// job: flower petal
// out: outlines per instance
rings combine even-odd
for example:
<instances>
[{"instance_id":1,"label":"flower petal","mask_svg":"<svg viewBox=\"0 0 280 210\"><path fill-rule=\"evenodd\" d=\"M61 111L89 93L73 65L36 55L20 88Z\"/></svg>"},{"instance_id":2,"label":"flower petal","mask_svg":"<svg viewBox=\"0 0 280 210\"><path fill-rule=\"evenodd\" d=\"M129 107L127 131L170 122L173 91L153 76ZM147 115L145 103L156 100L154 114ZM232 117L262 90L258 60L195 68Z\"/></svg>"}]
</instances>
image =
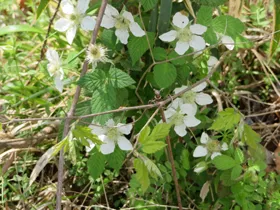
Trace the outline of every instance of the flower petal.
<instances>
[{"instance_id":1,"label":"flower petal","mask_svg":"<svg viewBox=\"0 0 280 210\"><path fill-rule=\"evenodd\" d=\"M194 24L190 26L190 29L192 33L199 35L201 35L206 32L207 28L207 27L204 26L199 24Z\"/></svg>"},{"instance_id":2,"label":"flower petal","mask_svg":"<svg viewBox=\"0 0 280 210\"><path fill-rule=\"evenodd\" d=\"M58 64L60 63L60 59L58 54L56 50L52 49L48 49L46 53L46 57L49 62L54 64Z\"/></svg>"},{"instance_id":3,"label":"flower petal","mask_svg":"<svg viewBox=\"0 0 280 210\"><path fill-rule=\"evenodd\" d=\"M184 15L180 12L178 12L173 16L173 20L172 21L174 25L180 28L184 28L188 25L189 21L188 17Z\"/></svg>"},{"instance_id":4,"label":"flower petal","mask_svg":"<svg viewBox=\"0 0 280 210\"><path fill-rule=\"evenodd\" d=\"M129 26L130 30L134 36L139 37L141 37L145 35L145 33L139 25L139 24L135 22L131 22Z\"/></svg>"},{"instance_id":5,"label":"flower petal","mask_svg":"<svg viewBox=\"0 0 280 210\"><path fill-rule=\"evenodd\" d=\"M226 46L227 49L232 50L234 49L234 44L235 44L233 39L229 36L223 36L221 39L222 43Z\"/></svg>"},{"instance_id":6,"label":"flower petal","mask_svg":"<svg viewBox=\"0 0 280 210\"><path fill-rule=\"evenodd\" d=\"M211 158L212 160L216 157L222 154L219 152L214 152L213 154L212 152Z\"/></svg>"},{"instance_id":7,"label":"flower petal","mask_svg":"<svg viewBox=\"0 0 280 210\"><path fill-rule=\"evenodd\" d=\"M202 93L198 93L196 96L195 100L197 104L201 105L205 105L213 103L213 100L209 94Z\"/></svg>"},{"instance_id":8,"label":"flower petal","mask_svg":"<svg viewBox=\"0 0 280 210\"><path fill-rule=\"evenodd\" d=\"M203 144L206 144L210 139L208 135L206 134L208 133L203 132L201 136L200 142Z\"/></svg>"},{"instance_id":9,"label":"flower petal","mask_svg":"<svg viewBox=\"0 0 280 210\"><path fill-rule=\"evenodd\" d=\"M174 108L176 110L182 103L183 105L183 100L181 98L177 98L173 101L172 102L170 105L172 105L170 107Z\"/></svg>"},{"instance_id":10,"label":"flower petal","mask_svg":"<svg viewBox=\"0 0 280 210\"><path fill-rule=\"evenodd\" d=\"M107 29L113 28L115 25L116 21L112 16L108 15L105 14L102 19L101 26Z\"/></svg>"},{"instance_id":11,"label":"flower petal","mask_svg":"<svg viewBox=\"0 0 280 210\"><path fill-rule=\"evenodd\" d=\"M200 124L202 122L195 117L196 116L190 116L192 115L188 116L190 115L184 117L184 122L187 127L194 127Z\"/></svg>"},{"instance_id":12,"label":"flower petal","mask_svg":"<svg viewBox=\"0 0 280 210\"><path fill-rule=\"evenodd\" d=\"M87 16L83 18L81 22L81 28L86 31L93 30L95 26L96 22L94 18L89 16Z\"/></svg>"},{"instance_id":13,"label":"flower petal","mask_svg":"<svg viewBox=\"0 0 280 210\"><path fill-rule=\"evenodd\" d=\"M72 23L71 21L65 18L61 18L55 22L54 25L54 29L60 32L64 32L65 31L69 28Z\"/></svg>"},{"instance_id":14,"label":"flower petal","mask_svg":"<svg viewBox=\"0 0 280 210\"><path fill-rule=\"evenodd\" d=\"M128 40L129 34L127 29L116 29L115 34L118 38L122 44L127 44L128 42Z\"/></svg>"},{"instance_id":15,"label":"flower petal","mask_svg":"<svg viewBox=\"0 0 280 210\"><path fill-rule=\"evenodd\" d=\"M208 61L207 60L207 64L210 68L211 67L215 66L218 61L218 59L216 57L212 56L211 55Z\"/></svg>"},{"instance_id":16,"label":"flower petal","mask_svg":"<svg viewBox=\"0 0 280 210\"><path fill-rule=\"evenodd\" d=\"M95 142L94 144L91 140L88 139L87 141L89 144L90 145L86 147L86 152L90 152L95 146Z\"/></svg>"},{"instance_id":17,"label":"flower petal","mask_svg":"<svg viewBox=\"0 0 280 210\"><path fill-rule=\"evenodd\" d=\"M111 127L115 126L115 123L113 119L110 119L105 123L107 127Z\"/></svg>"},{"instance_id":18,"label":"flower petal","mask_svg":"<svg viewBox=\"0 0 280 210\"><path fill-rule=\"evenodd\" d=\"M132 129L132 124L123 124L119 123L117 124L118 128L118 132L119 131L124 134L126 135L130 134L130 133Z\"/></svg>"},{"instance_id":19,"label":"flower petal","mask_svg":"<svg viewBox=\"0 0 280 210\"><path fill-rule=\"evenodd\" d=\"M91 0L78 0L77 7L77 9L78 13L83 14L85 13L88 8L89 2Z\"/></svg>"},{"instance_id":20,"label":"flower petal","mask_svg":"<svg viewBox=\"0 0 280 210\"><path fill-rule=\"evenodd\" d=\"M119 146L121 150L126 150L124 151L132 150L133 148L133 147L130 141L124 137L122 136L121 135L118 139L118 146Z\"/></svg>"},{"instance_id":21,"label":"flower petal","mask_svg":"<svg viewBox=\"0 0 280 210\"><path fill-rule=\"evenodd\" d=\"M119 14L118 10L109 4L108 3L105 10L105 14L110 16L114 16L114 17L119 15Z\"/></svg>"},{"instance_id":22,"label":"flower petal","mask_svg":"<svg viewBox=\"0 0 280 210\"><path fill-rule=\"evenodd\" d=\"M198 92L199 92L206 88L207 84L206 82L203 82L201 83L195 87L191 89L193 90L191 91Z\"/></svg>"},{"instance_id":23,"label":"flower petal","mask_svg":"<svg viewBox=\"0 0 280 210\"><path fill-rule=\"evenodd\" d=\"M66 38L69 44L71 45L73 42L74 38L76 34L77 27L78 26L74 25L68 29L66 33Z\"/></svg>"},{"instance_id":24,"label":"flower petal","mask_svg":"<svg viewBox=\"0 0 280 210\"><path fill-rule=\"evenodd\" d=\"M180 106L181 112L184 114L191 115L189 116L194 116L196 114L197 110L197 106L194 104L183 104L181 105Z\"/></svg>"},{"instance_id":25,"label":"flower petal","mask_svg":"<svg viewBox=\"0 0 280 210\"><path fill-rule=\"evenodd\" d=\"M130 12L124 11L122 15L124 18L130 21L131 24L132 22L133 24L134 20L133 16Z\"/></svg>"},{"instance_id":26,"label":"flower petal","mask_svg":"<svg viewBox=\"0 0 280 210\"><path fill-rule=\"evenodd\" d=\"M193 154L193 157L203 157L207 155L208 153L207 149L203 146L200 145L196 147Z\"/></svg>"},{"instance_id":27,"label":"flower petal","mask_svg":"<svg viewBox=\"0 0 280 210\"><path fill-rule=\"evenodd\" d=\"M164 112L166 118L168 119L173 116L176 112L171 106L170 108L169 108L165 111Z\"/></svg>"},{"instance_id":28,"label":"flower petal","mask_svg":"<svg viewBox=\"0 0 280 210\"><path fill-rule=\"evenodd\" d=\"M68 0L64 0L61 2L61 6L63 13L64 13L69 15L74 13L74 7L72 3Z\"/></svg>"},{"instance_id":29,"label":"flower petal","mask_svg":"<svg viewBox=\"0 0 280 210\"><path fill-rule=\"evenodd\" d=\"M186 86L183 85L183 86L179 88L175 88L174 91L175 95L176 94L182 91L188 87Z\"/></svg>"},{"instance_id":30,"label":"flower petal","mask_svg":"<svg viewBox=\"0 0 280 210\"><path fill-rule=\"evenodd\" d=\"M102 135L106 133L106 130L100 126L93 125L89 125L89 129L90 128L92 133L98 135L96 136Z\"/></svg>"},{"instance_id":31,"label":"flower petal","mask_svg":"<svg viewBox=\"0 0 280 210\"><path fill-rule=\"evenodd\" d=\"M195 35L193 35L191 40L190 43L189 43L192 48L194 48L195 51L199 51L205 49L206 45L205 41L202 37Z\"/></svg>"},{"instance_id":32,"label":"flower petal","mask_svg":"<svg viewBox=\"0 0 280 210\"><path fill-rule=\"evenodd\" d=\"M175 40L177 35L177 31L173 30L170 31L165 33L159 36L159 40L160 39L163 41L167 42L171 42Z\"/></svg>"},{"instance_id":33,"label":"flower petal","mask_svg":"<svg viewBox=\"0 0 280 210\"><path fill-rule=\"evenodd\" d=\"M189 43L187 42L178 41L176 44L175 51L176 52L180 55L183 55L189 48Z\"/></svg>"},{"instance_id":34,"label":"flower petal","mask_svg":"<svg viewBox=\"0 0 280 210\"><path fill-rule=\"evenodd\" d=\"M187 133L186 129L186 125L184 124L180 124L182 125L175 125L174 129L177 134L182 137L186 135Z\"/></svg>"},{"instance_id":35,"label":"flower petal","mask_svg":"<svg viewBox=\"0 0 280 210\"><path fill-rule=\"evenodd\" d=\"M63 83L61 79L61 75L60 74L56 74L54 78L54 81L56 89L61 93L62 93L63 89Z\"/></svg>"},{"instance_id":36,"label":"flower petal","mask_svg":"<svg viewBox=\"0 0 280 210\"><path fill-rule=\"evenodd\" d=\"M228 150L228 146L227 143L224 142L221 147L221 150L225 151Z\"/></svg>"},{"instance_id":37,"label":"flower petal","mask_svg":"<svg viewBox=\"0 0 280 210\"><path fill-rule=\"evenodd\" d=\"M105 136L103 143L100 147L100 149L101 153L105 155L114 152L115 146L115 145L114 141L113 141L109 139Z\"/></svg>"}]
</instances>

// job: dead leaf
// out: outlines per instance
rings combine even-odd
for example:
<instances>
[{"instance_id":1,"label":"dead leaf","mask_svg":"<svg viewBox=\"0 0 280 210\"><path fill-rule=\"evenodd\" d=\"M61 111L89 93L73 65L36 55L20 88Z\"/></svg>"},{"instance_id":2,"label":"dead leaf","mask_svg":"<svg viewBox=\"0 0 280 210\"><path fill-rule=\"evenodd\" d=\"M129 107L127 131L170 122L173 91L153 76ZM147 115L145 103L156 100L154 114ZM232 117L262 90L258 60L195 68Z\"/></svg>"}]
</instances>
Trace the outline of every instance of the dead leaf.
<instances>
[{"instance_id":1,"label":"dead leaf","mask_svg":"<svg viewBox=\"0 0 280 210\"><path fill-rule=\"evenodd\" d=\"M206 181L201 189L200 193L200 197L202 200L203 203L209 191L210 183L209 181Z\"/></svg>"}]
</instances>

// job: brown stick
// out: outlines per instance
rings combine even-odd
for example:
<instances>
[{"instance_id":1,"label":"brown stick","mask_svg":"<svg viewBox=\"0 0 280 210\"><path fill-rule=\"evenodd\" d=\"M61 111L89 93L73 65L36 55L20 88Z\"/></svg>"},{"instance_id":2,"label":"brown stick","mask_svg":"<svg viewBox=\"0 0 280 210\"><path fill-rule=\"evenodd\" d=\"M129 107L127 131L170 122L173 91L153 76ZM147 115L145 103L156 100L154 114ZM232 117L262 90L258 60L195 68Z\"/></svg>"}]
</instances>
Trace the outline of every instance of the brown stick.
<instances>
[{"instance_id":1,"label":"brown stick","mask_svg":"<svg viewBox=\"0 0 280 210\"><path fill-rule=\"evenodd\" d=\"M175 186L176 193L177 197L177 199L179 210L182 210L182 203L181 199L179 186L176 174L175 164L173 156L171 143L170 139L170 135L169 134L166 138L168 154L171 165L172 171L172 175ZM162 120L165 124L166 120L165 115L162 107L160 107L160 109Z\"/></svg>"},{"instance_id":2,"label":"brown stick","mask_svg":"<svg viewBox=\"0 0 280 210\"><path fill-rule=\"evenodd\" d=\"M56 210L61 210L61 197L62 193L63 177L63 170L64 162L63 147L60 151L59 159L58 174L57 194L56 197ZM78 85L75 93L71 107L67 115L67 119L65 121L63 134L63 138L67 136L70 129L71 117L73 117L79 98L81 91L81 87ZM93 44L95 43L97 36L101 23L105 10L107 4L107 0L102 0L102 2L98 15L95 27L92 34L90 43ZM84 76L86 73L88 69L88 63L86 59L83 64L82 73L81 71L80 77Z\"/></svg>"}]
</instances>

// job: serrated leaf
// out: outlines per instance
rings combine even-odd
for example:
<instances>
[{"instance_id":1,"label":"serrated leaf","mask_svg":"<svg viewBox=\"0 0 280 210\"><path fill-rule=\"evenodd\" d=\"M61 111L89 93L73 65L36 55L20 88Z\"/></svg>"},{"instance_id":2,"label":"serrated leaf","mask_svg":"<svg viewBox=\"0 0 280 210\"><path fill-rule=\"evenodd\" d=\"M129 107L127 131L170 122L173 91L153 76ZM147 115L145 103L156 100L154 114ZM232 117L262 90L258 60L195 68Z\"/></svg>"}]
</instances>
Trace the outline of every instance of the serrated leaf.
<instances>
[{"instance_id":1,"label":"serrated leaf","mask_svg":"<svg viewBox=\"0 0 280 210\"><path fill-rule=\"evenodd\" d=\"M106 158L103 154L97 151L95 151L90 157L88 160L87 165L88 171L92 178L95 179L99 178L102 173L103 172L105 168L105 164Z\"/></svg>"},{"instance_id":2,"label":"serrated leaf","mask_svg":"<svg viewBox=\"0 0 280 210\"><path fill-rule=\"evenodd\" d=\"M151 130L147 125L140 133L138 140L139 142L143 144L148 138L149 134L150 134L150 130Z\"/></svg>"},{"instance_id":3,"label":"serrated leaf","mask_svg":"<svg viewBox=\"0 0 280 210\"><path fill-rule=\"evenodd\" d=\"M236 148L235 152L234 153L234 157L237 163L238 162L240 164L244 162L244 155L241 149L240 148Z\"/></svg>"},{"instance_id":4,"label":"serrated leaf","mask_svg":"<svg viewBox=\"0 0 280 210\"><path fill-rule=\"evenodd\" d=\"M125 152L120 149L121 148L116 147L113 153L112 153L108 155L106 155L106 157L108 162L108 166L116 170L117 171L119 171L121 169L125 156Z\"/></svg>"},{"instance_id":5,"label":"serrated leaf","mask_svg":"<svg viewBox=\"0 0 280 210\"><path fill-rule=\"evenodd\" d=\"M207 6L218 7L216 6L222 5L227 1L225 0L199 0L199 4Z\"/></svg>"},{"instance_id":6,"label":"serrated leaf","mask_svg":"<svg viewBox=\"0 0 280 210\"><path fill-rule=\"evenodd\" d=\"M242 167L239 165L237 165L233 167L231 173L231 180L235 180L236 179L241 175L242 171Z\"/></svg>"},{"instance_id":7,"label":"serrated leaf","mask_svg":"<svg viewBox=\"0 0 280 210\"><path fill-rule=\"evenodd\" d=\"M135 83L135 82L128 74L121 70L116 68L111 68L109 71L109 79L112 85L117 88L124 88L129 86Z\"/></svg>"},{"instance_id":8,"label":"serrated leaf","mask_svg":"<svg viewBox=\"0 0 280 210\"><path fill-rule=\"evenodd\" d=\"M201 6L197 14L197 23L202 25L207 26L211 25L212 19L212 15L213 9L210 7L205 6Z\"/></svg>"},{"instance_id":9,"label":"serrated leaf","mask_svg":"<svg viewBox=\"0 0 280 210\"><path fill-rule=\"evenodd\" d=\"M131 36L131 38L130 38L127 46L128 48L129 54L131 58L132 62L132 65L134 65L142 56L149 48L149 45L147 41L146 34L145 36L139 37ZM151 47L153 47L155 39L155 33L151 32L147 32L147 36L148 35Z\"/></svg>"},{"instance_id":10,"label":"serrated leaf","mask_svg":"<svg viewBox=\"0 0 280 210\"><path fill-rule=\"evenodd\" d=\"M135 159L134 162L134 167L136 170L136 178L139 182L141 185L142 190L145 192L149 186L150 184L150 180L148 174L148 170L147 168L141 160L137 159Z\"/></svg>"},{"instance_id":11,"label":"serrated leaf","mask_svg":"<svg viewBox=\"0 0 280 210\"><path fill-rule=\"evenodd\" d=\"M152 177L157 178L157 176L161 178L162 178L162 175L159 169L152 160L151 160L146 157L145 156L145 160L144 163L147 168L149 172Z\"/></svg>"},{"instance_id":12,"label":"serrated leaf","mask_svg":"<svg viewBox=\"0 0 280 210\"><path fill-rule=\"evenodd\" d=\"M96 90L97 88L101 88L110 82L108 76L105 71L99 69L95 69L95 71L88 73L78 81L78 83L80 86L92 91Z\"/></svg>"},{"instance_id":13,"label":"serrated leaf","mask_svg":"<svg viewBox=\"0 0 280 210\"><path fill-rule=\"evenodd\" d=\"M74 137L79 141L85 146L89 146L87 140L91 140L94 143L100 145L102 144L102 142L98 137L98 136L92 133L90 128L89 127L81 126L76 126L72 131L73 137Z\"/></svg>"},{"instance_id":14,"label":"serrated leaf","mask_svg":"<svg viewBox=\"0 0 280 210\"><path fill-rule=\"evenodd\" d=\"M145 12L146 12L152 9L157 5L158 1L159 0L140 0L141 3L143 7Z\"/></svg>"},{"instance_id":15,"label":"serrated leaf","mask_svg":"<svg viewBox=\"0 0 280 210\"><path fill-rule=\"evenodd\" d=\"M206 42L212 45L217 44L218 40L217 41L217 36L213 29L209 27L208 27L206 32L203 34L203 38L204 38Z\"/></svg>"},{"instance_id":16,"label":"serrated leaf","mask_svg":"<svg viewBox=\"0 0 280 210\"><path fill-rule=\"evenodd\" d=\"M147 141L146 143L145 141L145 145L144 143L142 148L143 152L148 153L146 154L151 154L156 152L160 150L166 146L166 144L164 142L160 141Z\"/></svg>"},{"instance_id":17,"label":"serrated leaf","mask_svg":"<svg viewBox=\"0 0 280 210\"><path fill-rule=\"evenodd\" d=\"M41 0L39 4L38 8L36 12L36 19L38 19L43 11L44 11L47 6L49 2L49 0Z\"/></svg>"},{"instance_id":18,"label":"serrated leaf","mask_svg":"<svg viewBox=\"0 0 280 210\"><path fill-rule=\"evenodd\" d=\"M235 125L238 124L241 118L240 114L236 112L233 108L228 108L218 113L218 117L217 118L209 129L212 129L217 131L226 130L234 128Z\"/></svg>"},{"instance_id":19,"label":"serrated leaf","mask_svg":"<svg viewBox=\"0 0 280 210\"><path fill-rule=\"evenodd\" d=\"M234 167L236 164L235 160L229 156L225 155L218 155L220 156L216 156L212 161L212 162L215 166L217 169L222 170L227 170Z\"/></svg>"},{"instance_id":20,"label":"serrated leaf","mask_svg":"<svg viewBox=\"0 0 280 210\"><path fill-rule=\"evenodd\" d=\"M167 136L170 130L170 125L166 123L160 123L156 125L153 130L150 136L149 137L149 141L153 141L164 138Z\"/></svg>"},{"instance_id":21,"label":"serrated leaf","mask_svg":"<svg viewBox=\"0 0 280 210\"><path fill-rule=\"evenodd\" d=\"M212 21L211 27L212 26L214 31L219 33L227 35L233 38L234 39L243 32L245 28L243 23L238 19L231 16L226 15L222 15L217 17Z\"/></svg>"},{"instance_id":22,"label":"serrated leaf","mask_svg":"<svg viewBox=\"0 0 280 210\"><path fill-rule=\"evenodd\" d=\"M154 74L154 78L155 82L159 85L160 88L165 88L169 87L176 81L177 73L175 66L169 63L165 63L163 64L159 64L155 65L153 69L154 69L153 74Z\"/></svg>"},{"instance_id":23,"label":"serrated leaf","mask_svg":"<svg viewBox=\"0 0 280 210\"><path fill-rule=\"evenodd\" d=\"M254 149L257 149L257 145L261 140L260 136L248 125L246 124L245 123L243 132L242 141L244 142L250 147Z\"/></svg>"}]
</instances>

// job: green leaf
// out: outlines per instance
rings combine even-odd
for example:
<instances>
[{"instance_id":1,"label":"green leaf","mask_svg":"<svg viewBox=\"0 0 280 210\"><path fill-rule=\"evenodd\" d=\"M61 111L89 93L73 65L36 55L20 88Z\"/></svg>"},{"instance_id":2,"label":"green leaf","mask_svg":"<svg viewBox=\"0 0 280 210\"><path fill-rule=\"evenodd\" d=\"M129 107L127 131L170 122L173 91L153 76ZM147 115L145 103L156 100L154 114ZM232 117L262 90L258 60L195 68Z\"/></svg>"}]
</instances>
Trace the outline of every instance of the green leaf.
<instances>
[{"instance_id":1,"label":"green leaf","mask_svg":"<svg viewBox=\"0 0 280 210\"><path fill-rule=\"evenodd\" d=\"M156 61L159 61L166 60L167 56L166 50L164 48L156 47L155 47L152 52L153 52L154 57Z\"/></svg>"},{"instance_id":2,"label":"green leaf","mask_svg":"<svg viewBox=\"0 0 280 210\"><path fill-rule=\"evenodd\" d=\"M201 6L198 12L197 13L197 23L202 25L207 26L211 25L212 19L212 15L213 9L210 7L205 6Z\"/></svg>"},{"instance_id":3,"label":"green leaf","mask_svg":"<svg viewBox=\"0 0 280 210\"><path fill-rule=\"evenodd\" d=\"M105 168L105 164L106 158L103 154L97 151L95 151L90 157L88 160L87 165L88 171L90 175L93 179L95 179L99 178L102 173L103 172Z\"/></svg>"},{"instance_id":4,"label":"green leaf","mask_svg":"<svg viewBox=\"0 0 280 210\"><path fill-rule=\"evenodd\" d=\"M95 89L104 87L106 85L109 83L109 80L107 75L105 71L98 69L97 69L93 72L88 73L78 81L78 84L82 87L87 89L88 90L95 91Z\"/></svg>"},{"instance_id":5,"label":"green leaf","mask_svg":"<svg viewBox=\"0 0 280 210\"><path fill-rule=\"evenodd\" d=\"M215 32L216 32L230 36L234 39L240 34L244 31L245 28L243 23L238 19L231 16L226 15L222 15L215 18L212 22L212 26Z\"/></svg>"},{"instance_id":6,"label":"green leaf","mask_svg":"<svg viewBox=\"0 0 280 210\"><path fill-rule=\"evenodd\" d=\"M271 39L270 48L270 56L272 56L277 49L279 45L280 41L280 11L280 0L274 0L274 15L272 16L273 18L273 31Z\"/></svg>"},{"instance_id":7,"label":"green leaf","mask_svg":"<svg viewBox=\"0 0 280 210\"><path fill-rule=\"evenodd\" d=\"M74 137L79 141L85 146L89 146L87 140L91 140L94 143L100 145L102 144L102 141L96 136L98 135L92 134L90 127L80 126L76 126L72 131L73 137Z\"/></svg>"},{"instance_id":8,"label":"green leaf","mask_svg":"<svg viewBox=\"0 0 280 210\"><path fill-rule=\"evenodd\" d=\"M151 176L155 178L159 177L162 178L162 175L159 169L155 164L153 161L146 157L145 156L145 160L144 163L148 170Z\"/></svg>"},{"instance_id":9,"label":"green leaf","mask_svg":"<svg viewBox=\"0 0 280 210\"><path fill-rule=\"evenodd\" d=\"M8 25L10 26L5 26L1 28L0 32L0 36L12 33L20 32L24 32L41 33L41 34L45 33L45 31L38 28L33 27L28 25Z\"/></svg>"},{"instance_id":10,"label":"green leaf","mask_svg":"<svg viewBox=\"0 0 280 210\"><path fill-rule=\"evenodd\" d=\"M150 136L149 135L149 140L152 141L153 141L164 138L167 136L170 130L170 125L166 123L160 123L156 125L153 130Z\"/></svg>"},{"instance_id":11,"label":"green leaf","mask_svg":"<svg viewBox=\"0 0 280 210\"><path fill-rule=\"evenodd\" d=\"M220 156L216 156L212 161L212 162L215 166L217 169L222 170L227 170L234 167L236 164L235 160L229 156L225 155L218 155Z\"/></svg>"},{"instance_id":12,"label":"green leaf","mask_svg":"<svg viewBox=\"0 0 280 210\"><path fill-rule=\"evenodd\" d=\"M241 174L243 169L242 168L240 165L237 165L233 167L231 173L231 180L234 180L238 178Z\"/></svg>"},{"instance_id":13,"label":"green leaf","mask_svg":"<svg viewBox=\"0 0 280 210\"><path fill-rule=\"evenodd\" d=\"M223 131L234 128L235 125L239 122L241 118L240 114L236 112L233 108L226 108L225 110L218 113L218 117L217 118L209 129L212 129L218 131L225 130Z\"/></svg>"},{"instance_id":14,"label":"green leaf","mask_svg":"<svg viewBox=\"0 0 280 210\"><path fill-rule=\"evenodd\" d=\"M76 141L74 140L70 140L68 144L69 149L68 154L69 152L69 156L73 164L76 164L77 162L77 154L76 147L77 149Z\"/></svg>"},{"instance_id":15,"label":"green leaf","mask_svg":"<svg viewBox=\"0 0 280 210\"><path fill-rule=\"evenodd\" d=\"M182 164L183 168L187 170L191 169L190 168L189 153L189 151L185 149L183 149L180 157Z\"/></svg>"},{"instance_id":16,"label":"green leaf","mask_svg":"<svg viewBox=\"0 0 280 210\"><path fill-rule=\"evenodd\" d=\"M109 71L109 79L113 86L117 88L124 88L129 86L135 83L135 82L128 74L121 70L116 68L111 68Z\"/></svg>"},{"instance_id":17,"label":"green leaf","mask_svg":"<svg viewBox=\"0 0 280 210\"><path fill-rule=\"evenodd\" d=\"M49 0L41 0L37 10L36 13L36 19L38 19L43 11L44 11L47 6L49 2Z\"/></svg>"},{"instance_id":18,"label":"green leaf","mask_svg":"<svg viewBox=\"0 0 280 210\"><path fill-rule=\"evenodd\" d=\"M158 34L160 35L168 31L168 30L170 26L170 22L172 10L172 0L162 0L160 4L160 8L158 22Z\"/></svg>"},{"instance_id":19,"label":"green leaf","mask_svg":"<svg viewBox=\"0 0 280 210\"><path fill-rule=\"evenodd\" d=\"M116 44L117 38L114 31L112 30L105 29L102 31L101 38L102 44L103 44L109 48L113 50L114 49L116 48Z\"/></svg>"},{"instance_id":20,"label":"green leaf","mask_svg":"<svg viewBox=\"0 0 280 210\"><path fill-rule=\"evenodd\" d=\"M132 65L134 65L142 56L149 48L149 45L147 41L147 37L145 36L139 37L131 36L131 38L130 38L127 46L128 48L129 54L132 60ZM151 47L152 48L154 44L155 38L155 33L151 32L147 32L147 36L148 35Z\"/></svg>"},{"instance_id":21,"label":"green leaf","mask_svg":"<svg viewBox=\"0 0 280 210\"><path fill-rule=\"evenodd\" d=\"M260 136L248 125L246 124L245 123L243 132L242 141L244 142L250 147L254 149L257 149L257 145L261 140Z\"/></svg>"},{"instance_id":22,"label":"green leaf","mask_svg":"<svg viewBox=\"0 0 280 210\"><path fill-rule=\"evenodd\" d=\"M143 144L143 142L144 144L147 139L148 141L148 135L149 137L150 131L151 130L147 125L141 132L139 136L138 141Z\"/></svg>"},{"instance_id":23,"label":"green leaf","mask_svg":"<svg viewBox=\"0 0 280 210\"><path fill-rule=\"evenodd\" d=\"M193 64L188 64L190 65L185 65L178 67L177 68L177 79L176 79L179 83L180 85L184 85L187 80L188 77L189 79L190 73L192 70L191 65Z\"/></svg>"},{"instance_id":24,"label":"green leaf","mask_svg":"<svg viewBox=\"0 0 280 210\"><path fill-rule=\"evenodd\" d=\"M244 162L244 155L241 149L240 148L236 148L234 155L234 157L236 161L236 162L240 164Z\"/></svg>"},{"instance_id":25,"label":"green leaf","mask_svg":"<svg viewBox=\"0 0 280 210\"><path fill-rule=\"evenodd\" d=\"M140 0L141 3L143 7L145 12L146 12L152 9L157 5L158 1L159 0Z\"/></svg>"},{"instance_id":26,"label":"green leaf","mask_svg":"<svg viewBox=\"0 0 280 210\"><path fill-rule=\"evenodd\" d=\"M203 34L203 38L204 38L206 42L212 45L216 44L218 42L216 34L212 28L210 27L208 27L206 32Z\"/></svg>"},{"instance_id":27,"label":"green leaf","mask_svg":"<svg viewBox=\"0 0 280 210\"><path fill-rule=\"evenodd\" d=\"M198 0L199 2L199 4L207 6L218 7L216 6L222 5L227 1L225 0Z\"/></svg>"},{"instance_id":28,"label":"green leaf","mask_svg":"<svg viewBox=\"0 0 280 210\"><path fill-rule=\"evenodd\" d=\"M149 186L150 184L150 180L148 174L148 170L144 163L140 160L139 159L135 159L134 162L134 167L136 170L136 178L139 182L141 185L142 190L145 192Z\"/></svg>"},{"instance_id":29,"label":"green leaf","mask_svg":"<svg viewBox=\"0 0 280 210\"><path fill-rule=\"evenodd\" d=\"M151 154L156 152L160 150L166 146L166 144L164 142L160 141L148 141L144 143L142 148L143 152L148 153L146 154Z\"/></svg>"},{"instance_id":30,"label":"green leaf","mask_svg":"<svg viewBox=\"0 0 280 210\"><path fill-rule=\"evenodd\" d=\"M154 78L156 82L159 86L161 88L166 88L172 85L175 81L177 76L177 72L175 66L169 63L166 63L162 64L158 64L154 66L154 72L153 70Z\"/></svg>"},{"instance_id":31,"label":"green leaf","mask_svg":"<svg viewBox=\"0 0 280 210\"><path fill-rule=\"evenodd\" d=\"M121 169L125 156L125 152L123 151L118 147L116 147L113 153L112 153L108 155L106 155L106 157L108 162L108 166L116 170L117 171L119 171Z\"/></svg>"}]
</instances>

